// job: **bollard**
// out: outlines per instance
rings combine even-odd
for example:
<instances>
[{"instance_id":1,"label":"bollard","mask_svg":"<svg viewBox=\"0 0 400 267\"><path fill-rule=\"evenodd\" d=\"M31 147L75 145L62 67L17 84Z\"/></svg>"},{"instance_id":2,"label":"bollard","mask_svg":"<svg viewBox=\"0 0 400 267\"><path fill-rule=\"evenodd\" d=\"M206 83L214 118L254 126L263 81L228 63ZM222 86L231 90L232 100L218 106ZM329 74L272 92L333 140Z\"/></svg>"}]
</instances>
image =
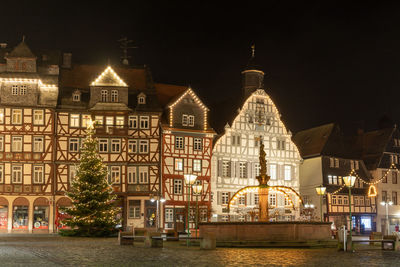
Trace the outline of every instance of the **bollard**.
<instances>
[{"instance_id":1,"label":"bollard","mask_svg":"<svg viewBox=\"0 0 400 267\"><path fill-rule=\"evenodd\" d=\"M216 248L216 240L215 233L209 232L205 232L201 240L200 241L200 248L206 250L212 250Z\"/></svg>"}]
</instances>

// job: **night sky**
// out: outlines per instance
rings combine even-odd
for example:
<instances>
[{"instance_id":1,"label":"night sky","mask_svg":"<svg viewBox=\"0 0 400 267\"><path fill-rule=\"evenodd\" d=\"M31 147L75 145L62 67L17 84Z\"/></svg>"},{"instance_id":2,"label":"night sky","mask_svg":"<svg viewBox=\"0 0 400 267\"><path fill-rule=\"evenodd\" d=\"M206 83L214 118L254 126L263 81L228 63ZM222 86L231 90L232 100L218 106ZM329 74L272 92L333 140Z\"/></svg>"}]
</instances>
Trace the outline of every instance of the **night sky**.
<instances>
[{"instance_id":1,"label":"night sky","mask_svg":"<svg viewBox=\"0 0 400 267\"><path fill-rule=\"evenodd\" d=\"M121 54L117 40L125 36L132 40L138 48L130 51L131 63L135 65L149 65L156 82L191 85L212 110L213 126L218 129L224 119L223 114L235 112L230 104L241 96L241 71L245 68L251 52L250 45L255 42L257 62L268 75L265 81L267 92L275 102L288 128L293 132L331 122L354 122L367 128L376 128L381 117L390 117L396 123L400 122L399 88L400 50L400 6L377 1L353 3L330 1L273 1L248 1L238 4L209 2L199 5L200 1L187 1L183 4L176 1L133 1L128 5L121 1L95 2L54 1L50 5L43 1L18 1L18 5L3 4L0 19L0 41L15 47L25 34L27 43L33 49L59 49L64 52L72 52L74 61L78 63L103 64L118 64Z\"/></svg>"}]
</instances>

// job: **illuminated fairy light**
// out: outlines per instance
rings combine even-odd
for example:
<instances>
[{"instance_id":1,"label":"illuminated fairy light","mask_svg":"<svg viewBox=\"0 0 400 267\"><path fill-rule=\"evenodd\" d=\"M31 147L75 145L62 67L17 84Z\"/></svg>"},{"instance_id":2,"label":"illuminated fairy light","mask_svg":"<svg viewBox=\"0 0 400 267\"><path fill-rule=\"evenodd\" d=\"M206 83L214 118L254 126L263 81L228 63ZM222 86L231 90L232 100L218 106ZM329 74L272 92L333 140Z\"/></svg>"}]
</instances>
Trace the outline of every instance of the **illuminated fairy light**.
<instances>
[{"instance_id":1,"label":"illuminated fairy light","mask_svg":"<svg viewBox=\"0 0 400 267\"><path fill-rule=\"evenodd\" d=\"M377 190L375 186L374 185L370 185L369 189L368 190L368 197L376 197L377 195Z\"/></svg>"},{"instance_id":2,"label":"illuminated fairy light","mask_svg":"<svg viewBox=\"0 0 400 267\"><path fill-rule=\"evenodd\" d=\"M58 86L54 84L47 84L43 83L41 79L32 79L14 78L0 78L0 82L15 83L27 83L40 84L38 85L42 88L58 88Z\"/></svg>"},{"instance_id":3,"label":"illuminated fairy light","mask_svg":"<svg viewBox=\"0 0 400 267\"><path fill-rule=\"evenodd\" d=\"M101 83L101 81L106 75L110 74L112 75L114 79L118 81L118 86L122 86L127 87L127 85L116 73L109 65L95 80L90 84L93 86L103 85L103 83Z\"/></svg>"}]
</instances>

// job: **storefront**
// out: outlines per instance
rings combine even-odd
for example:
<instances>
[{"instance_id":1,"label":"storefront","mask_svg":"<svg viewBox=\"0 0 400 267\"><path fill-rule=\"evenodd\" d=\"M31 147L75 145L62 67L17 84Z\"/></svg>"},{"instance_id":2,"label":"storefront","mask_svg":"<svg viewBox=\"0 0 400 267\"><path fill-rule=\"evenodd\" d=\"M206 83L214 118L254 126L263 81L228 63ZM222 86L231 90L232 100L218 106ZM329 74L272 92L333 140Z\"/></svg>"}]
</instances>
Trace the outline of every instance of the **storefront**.
<instances>
[{"instance_id":1,"label":"storefront","mask_svg":"<svg viewBox=\"0 0 400 267\"><path fill-rule=\"evenodd\" d=\"M68 216L63 210L63 208L72 206L72 202L69 198L65 197L61 197L57 202L56 205L55 224L56 229L68 229L69 227L64 224L63 220L67 218L68 218Z\"/></svg>"},{"instance_id":2,"label":"storefront","mask_svg":"<svg viewBox=\"0 0 400 267\"><path fill-rule=\"evenodd\" d=\"M13 203L13 215L12 220L13 218L12 225L13 231L28 231L29 215L29 202L26 198L20 197L16 199L15 199Z\"/></svg>"},{"instance_id":3,"label":"storefront","mask_svg":"<svg viewBox=\"0 0 400 267\"><path fill-rule=\"evenodd\" d=\"M42 197L35 200L33 206L33 232L48 232L49 226L49 214L50 210L49 201L45 198Z\"/></svg>"},{"instance_id":4,"label":"storefront","mask_svg":"<svg viewBox=\"0 0 400 267\"><path fill-rule=\"evenodd\" d=\"M8 226L8 201L4 197L0 197L0 232L7 232Z\"/></svg>"}]
</instances>

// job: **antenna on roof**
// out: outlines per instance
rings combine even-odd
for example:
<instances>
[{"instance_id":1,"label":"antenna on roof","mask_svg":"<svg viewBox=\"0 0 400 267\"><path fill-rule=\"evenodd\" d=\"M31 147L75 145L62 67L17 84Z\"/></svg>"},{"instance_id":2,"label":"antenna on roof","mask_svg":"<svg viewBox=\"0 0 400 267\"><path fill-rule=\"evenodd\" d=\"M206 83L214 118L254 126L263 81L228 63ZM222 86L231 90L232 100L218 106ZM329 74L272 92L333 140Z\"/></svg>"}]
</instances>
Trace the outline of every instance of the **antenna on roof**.
<instances>
[{"instance_id":1,"label":"antenna on roof","mask_svg":"<svg viewBox=\"0 0 400 267\"><path fill-rule=\"evenodd\" d=\"M122 64L125 65L129 65L129 60L127 59L132 57L130 56L128 56L128 49L139 48L136 46L129 46L130 43L134 41L130 40L129 41L127 37L126 37L124 37L117 41L121 43L120 47L122 50L123 55L121 56L122 60Z\"/></svg>"}]
</instances>

